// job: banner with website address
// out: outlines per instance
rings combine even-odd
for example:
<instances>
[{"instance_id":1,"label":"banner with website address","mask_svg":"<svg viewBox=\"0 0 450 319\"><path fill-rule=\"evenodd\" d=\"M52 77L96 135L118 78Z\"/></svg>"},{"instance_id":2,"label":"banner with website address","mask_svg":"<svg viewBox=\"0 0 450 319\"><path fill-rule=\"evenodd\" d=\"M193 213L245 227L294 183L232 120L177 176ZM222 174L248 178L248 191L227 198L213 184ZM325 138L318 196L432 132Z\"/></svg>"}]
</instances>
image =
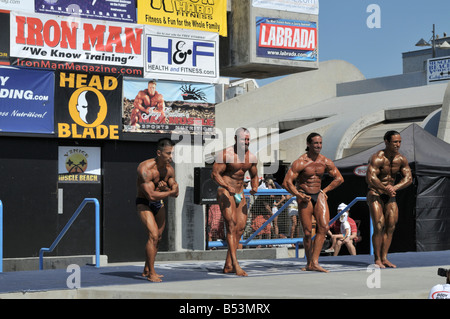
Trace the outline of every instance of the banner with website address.
<instances>
[{"instance_id":1,"label":"banner with website address","mask_svg":"<svg viewBox=\"0 0 450 319\"><path fill-rule=\"evenodd\" d=\"M317 25L315 22L291 20L275 18L256 17L256 35L257 41L256 56L260 57L278 59L284 59L296 61L317 61L318 55Z\"/></svg>"},{"instance_id":2,"label":"banner with website address","mask_svg":"<svg viewBox=\"0 0 450 319\"><path fill-rule=\"evenodd\" d=\"M215 32L225 37L227 36L227 0L210 0L206 1L190 0L183 1L175 0L137 0L137 22L140 24L147 24L159 26L168 27L191 29L210 32Z\"/></svg>"},{"instance_id":3,"label":"banner with website address","mask_svg":"<svg viewBox=\"0 0 450 319\"><path fill-rule=\"evenodd\" d=\"M42 14L30 14L10 12L10 48L11 64L24 67L55 69L71 71L119 74L134 77L143 77L142 36L143 26L96 20L80 19Z\"/></svg>"},{"instance_id":4,"label":"banner with website address","mask_svg":"<svg viewBox=\"0 0 450 319\"><path fill-rule=\"evenodd\" d=\"M219 35L215 33L181 29L151 26L145 26L144 44L145 48L145 78L153 78L175 80L188 82L192 81L196 82L215 83L219 82Z\"/></svg>"},{"instance_id":5,"label":"banner with website address","mask_svg":"<svg viewBox=\"0 0 450 319\"><path fill-rule=\"evenodd\" d=\"M252 0L252 7L258 7L268 9L286 11L301 13L319 15L319 0Z\"/></svg>"},{"instance_id":6,"label":"banner with website address","mask_svg":"<svg viewBox=\"0 0 450 319\"><path fill-rule=\"evenodd\" d=\"M32 70L7 67L0 67L0 132L37 133L54 133L54 72L43 70Z\"/></svg>"},{"instance_id":7,"label":"banner with website address","mask_svg":"<svg viewBox=\"0 0 450 319\"><path fill-rule=\"evenodd\" d=\"M0 10L18 11L27 12L34 12L35 10L34 5L34 1L36 0L0 0ZM51 0L46 0L49 1Z\"/></svg>"},{"instance_id":8,"label":"banner with website address","mask_svg":"<svg viewBox=\"0 0 450 319\"><path fill-rule=\"evenodd\" d=\"M149 133L178 133L183 134L188 132L192 134L202 134L206 135L214 133L215 119L215 87L213 84L180 82L157 80L129 79L125 79L123 86L123 112L122 119L124 132Z\"/></svg>"}]
</instances>

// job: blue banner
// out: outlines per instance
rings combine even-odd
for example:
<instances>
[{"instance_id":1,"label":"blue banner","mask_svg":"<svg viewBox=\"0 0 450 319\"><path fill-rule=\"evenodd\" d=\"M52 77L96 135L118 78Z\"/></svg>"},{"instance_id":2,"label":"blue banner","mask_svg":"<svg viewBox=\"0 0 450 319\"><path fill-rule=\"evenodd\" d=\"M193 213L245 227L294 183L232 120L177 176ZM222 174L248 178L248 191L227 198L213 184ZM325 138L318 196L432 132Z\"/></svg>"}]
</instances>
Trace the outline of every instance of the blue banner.
<instances>
[{"instance_id":1,"label":"blue banner","mask_svg":"<svg viewBox=\"0 0 450 319\"><path fill-rule=\"evenodd\" d=\"M54 73L50 71L34 70L5 67L0 67L0 132L40 133L54 133Z\"/></svg>"}]
</instances>

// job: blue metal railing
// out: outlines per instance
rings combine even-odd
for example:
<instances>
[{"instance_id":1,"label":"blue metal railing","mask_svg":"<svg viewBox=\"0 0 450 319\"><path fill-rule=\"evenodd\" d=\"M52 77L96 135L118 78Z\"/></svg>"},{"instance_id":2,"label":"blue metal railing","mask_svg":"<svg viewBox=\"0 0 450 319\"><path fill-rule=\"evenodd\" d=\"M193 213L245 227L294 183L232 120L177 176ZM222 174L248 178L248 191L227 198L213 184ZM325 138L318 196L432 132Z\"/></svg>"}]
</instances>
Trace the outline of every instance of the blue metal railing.
<instances>
[{"instance_id":1,"label":"blue metal railing","mask_svg":"<svg viewBox=\"0 0 450 319\"><path fill-rule=\"evenodd\" d=\"M3 271L3 205L1 199L0 201L0 273L4 272Z\"/></svg>"},{"instance_id":2,"label":"blue metal railing","mask_svg":"<svg viewBox=\"0 0 450 319\"><path fill-rule=\"evenodd\" d=\"M39 269L42 270L43 268L43 252L52 252L70 227L78 216L87 203L92 202L95 204L95 241L96 263L96 268L100 268L100 214L99 203L96 198L85 198L71 218L63 229L49 248L41 248L39 252Z\"/></svg>"},{"instance_id":3,"label":"blue metal railing","mask_svg":"<svg viewBox=\"0 0 450 319\"><path fill-rule=\"evenodd\" d=\"M299 244L303 244L303 238L291 238L269 239L264 239L254 240L253 238L279 215L282 211L288 207L293 200L296 200L296 197L291 197L288 201L259 228L246 240L241 240L240 243L245 246L271 245L282 244L295 244L296 248L296 256L298 259L298 252ZM292 195L284 189L259 189L255 196L271 195ZM330 220L329 225L331 226L340 216L342 214L347 211L355 204L360 201L366 201L366 197L356 197L353 201L348 204L347 207L332 219ZM227 245L226 241L208 241L208 248L217 247L224 247ZM373 231L372 220L370 220L370 254L373 255L373 251L372 240ZM249 190L245 188L244 193L246 196L250 196Z\"/></svg>"}]
</instances>

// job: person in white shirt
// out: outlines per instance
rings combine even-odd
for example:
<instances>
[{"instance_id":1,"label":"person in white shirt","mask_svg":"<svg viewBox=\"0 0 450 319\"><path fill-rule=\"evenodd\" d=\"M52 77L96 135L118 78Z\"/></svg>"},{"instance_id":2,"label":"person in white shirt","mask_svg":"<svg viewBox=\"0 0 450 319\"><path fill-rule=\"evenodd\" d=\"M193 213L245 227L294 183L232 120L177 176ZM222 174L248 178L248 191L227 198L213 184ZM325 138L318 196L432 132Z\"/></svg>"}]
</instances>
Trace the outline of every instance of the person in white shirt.
<instances>
[{"instance_id":1,"label":"person in white shirt","mask_svg":"<svg viewBox=\"0 0 450 319\"><path fill-rule=\"evenodd\" d=\"M352 233L350 224L348 220L348 215L349 211L343 213L340 217L340 230L341 234L332 234L330 230L328 232L332 239L332 244L330 249L324 251L329 253L333 252L333 257L338 255L342 245L345 244L348 250L351 255L356 255L356 249L353 242L357 235L356 233ZM338 214L348 205L341 203L338 207Z\"/></svg>"},{"instance_id":2,"label":"person in white shirt","mask_svg":"<svg viewBox=\"0 0 450 319\"><path fill-rule=\"evenodd\" d=\"M447 277L446 284L440 284L433 286L429 294L428 300L429 299L450 299L450 270L446 270L441 268L438 271L438 275Z\"/></svg>"}]
</instances>

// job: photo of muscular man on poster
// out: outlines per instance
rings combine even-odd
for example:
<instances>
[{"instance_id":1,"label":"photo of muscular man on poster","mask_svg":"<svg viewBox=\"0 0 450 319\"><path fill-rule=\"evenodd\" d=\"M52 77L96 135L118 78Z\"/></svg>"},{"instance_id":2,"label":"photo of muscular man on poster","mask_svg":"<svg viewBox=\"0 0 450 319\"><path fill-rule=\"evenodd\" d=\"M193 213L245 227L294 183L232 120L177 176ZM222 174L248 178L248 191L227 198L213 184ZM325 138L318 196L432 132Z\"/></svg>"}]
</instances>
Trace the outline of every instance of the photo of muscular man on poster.
<instances>
[{"instance_id":1,"label":"photo of muscular man on poster","mask_svg":"<svg viewBox=\"0 0 450 319\"><path fill-rule=\"evenodd\" d=\"M139 91L137 95L134 100L133 107L134 107L131 114L131 126L136 126L141 118L147 116L151 116L156 114L160 124L165 123L165 104L164 99L162 95L156 91L156 85L157 85L155 80L149 80L147 89Z\"/></svg>"}]
</instances>

